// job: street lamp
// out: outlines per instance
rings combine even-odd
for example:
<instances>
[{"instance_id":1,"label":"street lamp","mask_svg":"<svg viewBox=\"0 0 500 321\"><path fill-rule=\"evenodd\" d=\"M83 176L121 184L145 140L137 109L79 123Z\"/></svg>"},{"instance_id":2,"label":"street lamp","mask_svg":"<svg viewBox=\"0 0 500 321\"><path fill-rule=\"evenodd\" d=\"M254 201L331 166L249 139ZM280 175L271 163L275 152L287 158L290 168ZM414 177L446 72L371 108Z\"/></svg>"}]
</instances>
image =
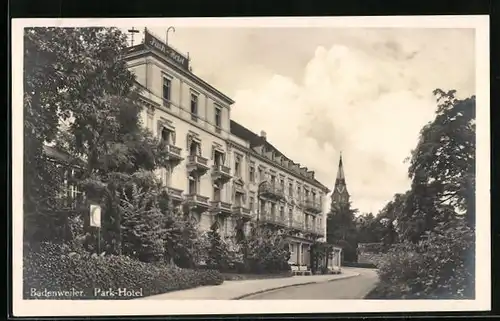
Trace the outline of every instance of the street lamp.
<instances>
[{"instance_id":1,"label":"street lamp","mask_svg":"<svg viewBox=\"0 0 500 321\"><path fill-rule=\"evenodd\" d=\"M171 26L167 28L166 35L166 43L168 46L168 34L171 29L175 34L175 27Z\"/></svg>"}]
</instances>

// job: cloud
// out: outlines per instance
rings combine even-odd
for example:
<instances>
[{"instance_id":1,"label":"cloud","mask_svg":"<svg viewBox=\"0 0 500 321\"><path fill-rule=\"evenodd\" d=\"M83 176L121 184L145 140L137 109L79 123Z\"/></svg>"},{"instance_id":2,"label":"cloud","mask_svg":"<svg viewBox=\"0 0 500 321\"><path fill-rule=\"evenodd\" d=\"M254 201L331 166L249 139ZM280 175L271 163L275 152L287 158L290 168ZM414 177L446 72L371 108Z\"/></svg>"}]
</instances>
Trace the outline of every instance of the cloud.
<instances>
[{"instance_id":1,"label":"cloud","mask_svg":"<svg viewBox=\"0 0 500 321\"><path fill-rule=\"evenodd\" d=\"M287 156L315 171L318 179L332 189L335 179L340 151L342 151L347 182L354 206L363 211L379 211L395 193L403 192L408 188L407 165L402 162L416 145L419 131L426 122L432 120L436 105L432 92L435 88L456 89L461 96L469 96L475 93L475 50L473 29L335 28L179 28L168 40L177 48L190 52L194 73L233 98L236 102L231 111L231 117L258 133L265 129L269 140ZM152 28L159 36L164 34L166 28Z\"/></svg>"},{"instance_id":2,"label":"cloud","mask_svg":"<svg viewBox=\"0 0 500 321\"><path fill-rule=\"evenodd\" d=\"M243 90L235 90L233 97L236 102L230 116L256 132L266 131L269 140L287 156L315 171L318 179L331 188L336 176L339 154L342 150L348 187L354 206L364 212L380 210L395 193L404 192L409 186L407 175L407 165L402 162L416 145L420 128L433 119L436 105L432 92L435 87L450 88L466 88L471 82L470 65L458 66L444 57L451 51L444 45L429 52L425 47L405 46L403 42L391 40L371 46L371 50L343 44L334 44L330 47L318 46L305 68L301 81L277 74L272 75Z\"/></svg>"}]
</instances>

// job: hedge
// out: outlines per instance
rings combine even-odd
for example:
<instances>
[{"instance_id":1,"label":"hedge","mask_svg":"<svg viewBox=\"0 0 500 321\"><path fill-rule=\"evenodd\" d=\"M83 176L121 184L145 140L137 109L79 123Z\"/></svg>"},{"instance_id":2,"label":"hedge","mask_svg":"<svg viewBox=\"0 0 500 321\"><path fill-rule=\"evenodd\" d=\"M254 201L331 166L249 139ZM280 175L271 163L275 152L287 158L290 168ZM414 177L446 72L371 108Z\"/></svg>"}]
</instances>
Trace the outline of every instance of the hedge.
<instances>
[{"instance_id":1,"label":"hedge","mask_svg":"<svg viewBox=\"0 0 500 321\"><path fill-rule=\"evenodd\" d=\"M28 250L24 253L23 276L23 295L25 299L130 299L201 286L222 284L224 280L222 274L217 271L209 270L198 270L182 269L172 265L145 263L123 256L108 255L100 256L93 254L71 252L63 247L49 243L45 243L35 250Z\"/></svg>"},{"instance_id":2,"label":"hedge","mask_svg":"<svg viewBox=\"0 0 500 321\"><path fill-rule=\"evenodd\" d=\"M351 262L343 262L342 265L346 267L366 268L376 269L377 267L375 264L371 263L352 262Z\"/></svg>"},{"instance_id":3,"label":"hedge","mask_svg":"<svg viewBox=\"0 0 500 321\"><path fill-rule=\"evenodd\" d=\"M439 224L434 231L428 234L427 238L415 244L408 242L393 245L388 254L385 261L381 263L378 271L380 282L375 292L380 298L387 299L474 299L475 278L474 233L472 229L462 224L452 222L447 224Z\"/></svg>"}]
</instances>

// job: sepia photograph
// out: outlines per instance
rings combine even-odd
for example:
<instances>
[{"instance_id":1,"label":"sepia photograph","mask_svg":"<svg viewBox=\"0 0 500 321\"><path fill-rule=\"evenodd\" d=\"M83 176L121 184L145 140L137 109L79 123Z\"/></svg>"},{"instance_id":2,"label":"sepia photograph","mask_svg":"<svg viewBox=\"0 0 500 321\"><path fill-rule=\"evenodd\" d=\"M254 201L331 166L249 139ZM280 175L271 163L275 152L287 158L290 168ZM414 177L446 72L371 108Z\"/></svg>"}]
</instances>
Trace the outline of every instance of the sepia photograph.
<instances>
[{"instance_id":1,"label":"sepia photograph","mask_svg":"<svg viewBox=\"0 0 500 321\"><path fill-rule=\"evenodd\" d=\"M13 108L13 291L15 316L252 313L286 313L490 310L489 103L488 16L426 17L235 18L73 19L13 19Z\"/></svg>"}]
</instances>

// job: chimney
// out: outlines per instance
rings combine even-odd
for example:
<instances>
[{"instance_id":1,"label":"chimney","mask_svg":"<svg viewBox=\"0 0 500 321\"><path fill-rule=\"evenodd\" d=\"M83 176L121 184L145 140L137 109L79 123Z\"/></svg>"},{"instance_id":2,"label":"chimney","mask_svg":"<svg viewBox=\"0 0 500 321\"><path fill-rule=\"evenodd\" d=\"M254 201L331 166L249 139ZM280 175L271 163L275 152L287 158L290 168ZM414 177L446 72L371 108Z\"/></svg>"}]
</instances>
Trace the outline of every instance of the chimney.
<instances>
[{"instance_id":1,"label":"chimney","mask_svg":"<svg viewBox=\"0 0 500 321\"><path fill-rule=\"evenodd\" d=\"M260 133L260 137L265 140L266 140L267 136L266 132L262 130Z\"/></svg>"}]
</instances>

